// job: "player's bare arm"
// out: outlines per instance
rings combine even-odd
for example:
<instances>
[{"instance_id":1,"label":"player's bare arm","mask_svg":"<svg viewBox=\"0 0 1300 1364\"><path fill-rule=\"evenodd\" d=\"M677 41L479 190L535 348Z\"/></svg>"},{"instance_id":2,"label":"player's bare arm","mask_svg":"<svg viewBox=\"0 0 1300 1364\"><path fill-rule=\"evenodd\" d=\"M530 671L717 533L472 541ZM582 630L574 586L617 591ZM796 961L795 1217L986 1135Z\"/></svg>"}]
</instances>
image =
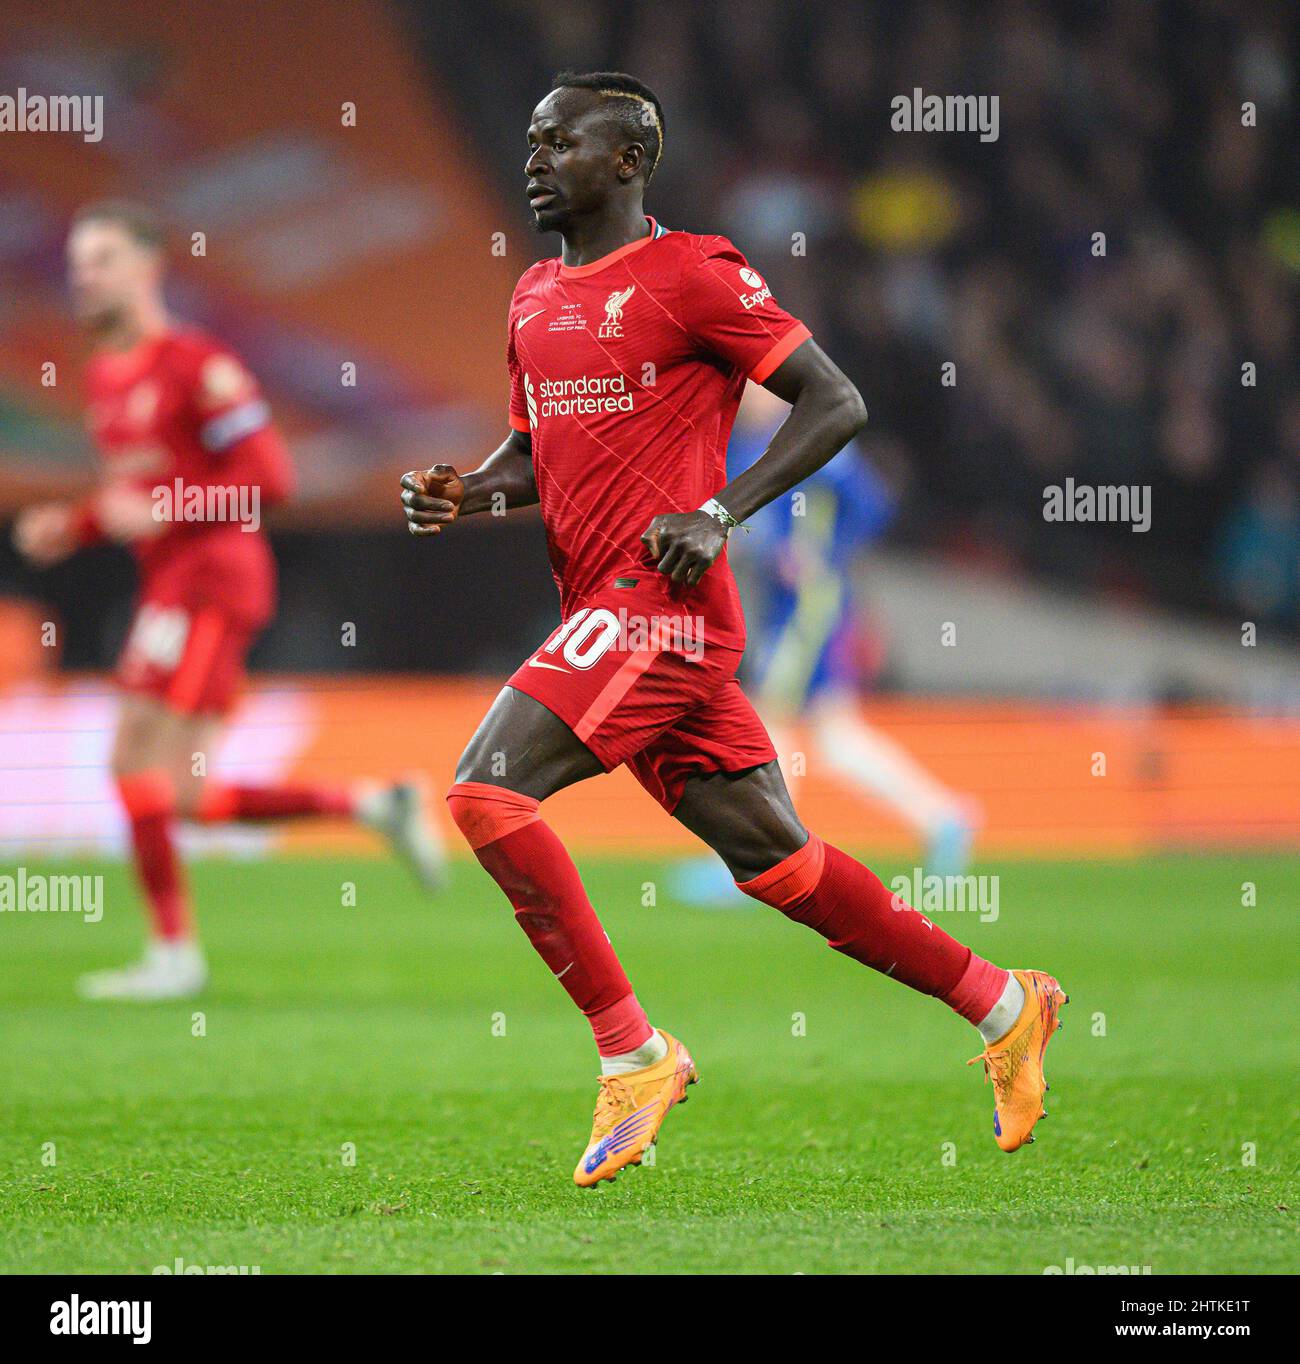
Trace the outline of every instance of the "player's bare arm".
<instances>
[{"instance_id":1,"label":"player's bare arm","mask_svg":"<svg viewBox=\"0 0 1300 1364\"><path fill-rule=\"evenodd\" d=\"M763 385L793 407L763 456L722 490L709 509L655 516L642 538L659 569L673 580L694 586L721 553L732 528L827 464L866 424L867 412L859 391L812 339L805 341L767 379Z\"/></svg>"},{"instance_id":2,"label":"player's bare arm","mask_svg":"<svg viewBox=\"0 0 1300 1364\"><path fill-rule=\"evenodd\" d=\"M95 537L122 544L154 537L161 533L164 524L153 515L153 501L147 493L110 485L81 503L44 503L25 509L15 523L12 540L18 552L36 568L49 568L72 556L87 542L87 531L93 526Z\"/></svg>"},{"instance_id":3,"label":"player's bare arm","mask_svg":"<svg viewBox=\"0 0 1300 1364\"><path fill-rule=\"evenodd\" d=\"M419 536L435 534L460 516L484 512L500 505L507 509L536 504L539 500L532 462L531 437L528 432L513 430L503 444L476 470L461 476L448 464L438 464L425 471L410 471L401 478L402 500L410 533Z\"/></svg>"}]
</instances>

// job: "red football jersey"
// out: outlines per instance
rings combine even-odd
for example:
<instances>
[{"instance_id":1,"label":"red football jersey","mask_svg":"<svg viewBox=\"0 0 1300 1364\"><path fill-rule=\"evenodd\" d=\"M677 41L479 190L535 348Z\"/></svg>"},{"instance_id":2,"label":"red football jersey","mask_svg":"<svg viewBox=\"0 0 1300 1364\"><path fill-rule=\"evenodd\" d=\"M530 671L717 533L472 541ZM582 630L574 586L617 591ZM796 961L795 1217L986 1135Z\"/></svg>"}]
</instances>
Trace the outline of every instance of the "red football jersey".
<instances>
[{"instance_id":1,"label":"red football jersey","mask_svg":"<svg viewBox=\"0 0 1300 1364\"><path fill-rule=\"evenodd\" d=\"M260 525L261 510L286 496L293 477L283 443L274 435L269 411L254 379L228 349L196 330L170 330L122 352L100 351L86 370L87 423L104 463L107 484L148 492L165 514L159 518L160 531L130 545L141 568L141 597L217 607L238 619L260 624L274 612L275 568ZM226 495L209 497L204 490L220 490Z\"/></svg>"},{"instance_id":2,"label":"red football jersey","mask_svg":"<svg viewBox=\"0 0 1300 1364\"><path fill-rule=\"evenodd\" d=\"M664 230L649 218L649 234L584 267L566 267L557 257L537 263L520 278L511 303L507 358L511 381L510 420L515 429L531 431L533 463L554 574L566 619L585 597L624 574L654 571L640 537L657 514L695 510L725 486L727 443L747 376L761 382L811 334L806 327L778 306L762 278L727 238ZM736 585L724 552L695 588L676 595L684 612L699 615L710 644L743 648L744 626Z\"/></svg>"}]
</instances>

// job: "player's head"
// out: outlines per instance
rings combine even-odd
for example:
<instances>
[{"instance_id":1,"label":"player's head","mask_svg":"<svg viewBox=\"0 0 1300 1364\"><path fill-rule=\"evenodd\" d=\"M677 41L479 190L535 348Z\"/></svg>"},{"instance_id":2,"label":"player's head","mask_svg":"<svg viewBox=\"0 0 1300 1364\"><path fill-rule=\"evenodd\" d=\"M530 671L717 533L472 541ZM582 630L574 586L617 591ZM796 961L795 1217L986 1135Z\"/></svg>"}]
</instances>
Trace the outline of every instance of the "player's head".
<instances>
[{"instance_id":1,"label":"player's head","mask_svg":"<svg viewBox=\"0 0 1300 1364\"><path fill-rule=\"evenodd\" d=\"M664 144L664 116L658 97L639 80L619 72L561 73L555 77L552 90L534 111L528 133L530 153L526 167L529 195L538 231L562 230L573 219L600 213L612 199L632 195L639 200L659 163Z\"/></svg>"},{"instance_id":2,"label":"player's head","mask_svg":"<svg viewBox=\"0 0 1300 1364\"><path fill-rule=\"evenodd\" d=\"M75 215L66 242L68 277L75 314L80 322L92 331L110 331L159 301L163 270L163 234L156 217L146 206L124 201L104 201L83 206Z\"/></svg>"}]
</instances>

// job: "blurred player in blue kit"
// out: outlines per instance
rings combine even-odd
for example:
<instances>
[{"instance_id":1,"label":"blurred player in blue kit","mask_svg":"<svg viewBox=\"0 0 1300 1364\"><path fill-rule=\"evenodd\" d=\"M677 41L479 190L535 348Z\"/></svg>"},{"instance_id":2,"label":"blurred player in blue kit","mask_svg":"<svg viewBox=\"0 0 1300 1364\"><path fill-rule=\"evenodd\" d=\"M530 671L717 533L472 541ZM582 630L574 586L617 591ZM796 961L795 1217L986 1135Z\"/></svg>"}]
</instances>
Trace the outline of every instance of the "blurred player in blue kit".
<instances>
[{"instance_id":1,"label":"blurred player in blue kit","mask_svg":"<svg viewBox=\"0 0 1300 1364\"><path fill-rule=\"evenodd\" d=\"M939 876L963 873L978 823L977 807L926 772L898 743L864 721L859 701L870 670L871 646L862 605L855 597L852 571L863 553L885 533L898 511L895 493L855 441L793 491L764 507L745 523L752 533L732 537L731 556L743 593L750 630L746 683L772 739L788 785L794 790L809 760L819 762L855 792L882 803L917 832L924 845L926 870ZM747 386L728 449L728 474L732 478L759 458L789 410L786 404L758 384ZM693 902L740 899L735 885L713 858L681 863L673 885L680 897Z\"/></svg>"}]
</instances>

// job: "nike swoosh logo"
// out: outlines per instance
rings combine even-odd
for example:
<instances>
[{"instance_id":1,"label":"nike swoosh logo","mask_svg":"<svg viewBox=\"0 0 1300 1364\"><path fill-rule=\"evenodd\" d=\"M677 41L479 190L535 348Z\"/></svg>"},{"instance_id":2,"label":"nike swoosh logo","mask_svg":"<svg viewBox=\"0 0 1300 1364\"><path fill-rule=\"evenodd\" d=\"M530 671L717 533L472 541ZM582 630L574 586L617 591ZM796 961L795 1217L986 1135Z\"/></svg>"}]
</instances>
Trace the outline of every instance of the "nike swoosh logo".
<instances>
[{"instance_id":1,"label":"nike swoosh logo","mask_svg":"<svg viewBox=\"0 0 1300 1364\"><path fill-rule=\"evenodd\" d=\"M547 310L543 308L521 319L517 326L516 330L522 329L522 328L526 323Z\"/></svg>"},{"instance_id":2,"label":"nike swoosh logo","mask_svg":"<svg viewBox=\"0 0 1300 1364\"><path fill-rule=\"evenodd\" d=\"M547 663L534 659L528 659L528 666L564 672L570 671L563 667Z\"/></svg>"}]
</instances>

